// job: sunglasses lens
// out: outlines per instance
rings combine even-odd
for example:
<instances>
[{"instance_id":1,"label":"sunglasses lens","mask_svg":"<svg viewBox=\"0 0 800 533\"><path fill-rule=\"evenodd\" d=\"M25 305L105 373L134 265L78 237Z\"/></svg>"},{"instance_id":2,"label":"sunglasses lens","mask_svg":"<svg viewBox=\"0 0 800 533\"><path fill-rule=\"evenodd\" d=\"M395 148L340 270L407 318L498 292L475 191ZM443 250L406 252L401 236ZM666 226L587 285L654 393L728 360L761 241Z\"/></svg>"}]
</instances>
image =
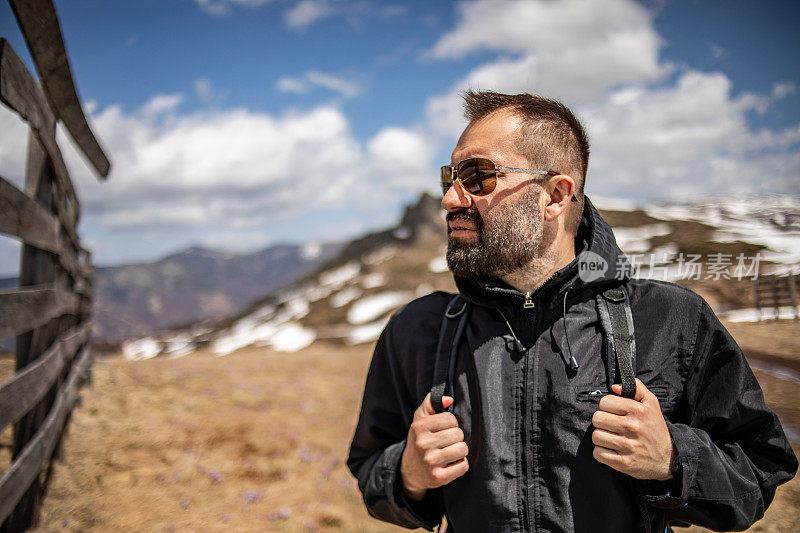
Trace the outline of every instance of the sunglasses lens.
<instances>
[{"instance_id":1,"label":"sunglasses lens","mask_svg":"<svg viewBox=\"0 0 800 533\"><path fill-rule=\"evenodd\" d=\"M458 167L458 176L465 189L471 194L479 196L491 193L495 188L497 177L495 166L493 162L487 159L477 158L466 160L461 162Z\"/></svg>"},{"instance_id":2,"label":"sunglasses lens","mask_svg":"<svg viewBox=\"0 0 800 533\"><path fill-rule=\"evenodd\" d=\"M442 192L444 196L453 184L453 167L448 165L449 166L441 166L441 182Z\"/></svg>"}]
</instances>

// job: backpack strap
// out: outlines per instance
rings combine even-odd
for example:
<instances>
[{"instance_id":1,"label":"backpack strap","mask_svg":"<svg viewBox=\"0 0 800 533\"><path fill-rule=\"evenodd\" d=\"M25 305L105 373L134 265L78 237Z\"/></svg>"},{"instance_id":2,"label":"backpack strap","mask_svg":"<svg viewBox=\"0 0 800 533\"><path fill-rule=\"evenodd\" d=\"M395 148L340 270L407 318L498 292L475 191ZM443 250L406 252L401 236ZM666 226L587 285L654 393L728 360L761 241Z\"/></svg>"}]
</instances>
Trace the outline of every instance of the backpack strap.
<instances>
[{"instance_id":1,"label":"backpack strap","mask_svg":"<svg viewBox=\"0 0 800 533\"><path fill-rule=\"evenodd\" d=\"M442 319L435 357L433 380L431 391L431 404L436 412L452 411L452 405L448 408L443 407L442 398L448 392L452 396L452 383L454 378L457 349L464 332L469 313L469 306L458 293L449 302Z\"/></svg>"},{"instance_id":2,"label":"backpack strap","mask_svg":"<svg viewBox=\"0 0 800 533\"><path fill-rule=\"evenodd\" d=\"M604 289L596 297L597 305L608 348L606 361L607 379L610 388L611 384L621 382L622 386L622 397L633 398L636 390L635 377L635 346L632 314L626 288L620 285Z\"/></svg>"}]
</instances>

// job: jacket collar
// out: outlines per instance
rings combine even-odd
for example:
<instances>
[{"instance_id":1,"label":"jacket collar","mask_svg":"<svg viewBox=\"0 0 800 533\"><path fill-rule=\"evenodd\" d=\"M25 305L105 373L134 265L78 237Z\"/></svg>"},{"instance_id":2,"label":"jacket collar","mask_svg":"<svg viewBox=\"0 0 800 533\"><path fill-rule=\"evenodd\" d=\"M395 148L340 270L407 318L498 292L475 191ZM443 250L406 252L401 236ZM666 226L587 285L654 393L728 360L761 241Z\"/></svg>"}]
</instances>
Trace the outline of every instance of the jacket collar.
<instances>
[{"instance_id":1,"label":"jacket collar","mask_svg":"<svg viewBox=\"0 0 800 533\"><path fill-rule=\"evenodd\" d=\"M549 300L569 287L576 290L612 283L619 283L630 278L631 267L627 258L617 244L611 228L600 215L587 196L585 198L584 209L575 240L576 258L570 263L554 273L529 296L539 300ZM525 295L501 280L494 278L463 278L455 276L455 281L461 295L468 301L475 304L495 308L519 309L526 298Z\"/></svg>"}]
</instances>

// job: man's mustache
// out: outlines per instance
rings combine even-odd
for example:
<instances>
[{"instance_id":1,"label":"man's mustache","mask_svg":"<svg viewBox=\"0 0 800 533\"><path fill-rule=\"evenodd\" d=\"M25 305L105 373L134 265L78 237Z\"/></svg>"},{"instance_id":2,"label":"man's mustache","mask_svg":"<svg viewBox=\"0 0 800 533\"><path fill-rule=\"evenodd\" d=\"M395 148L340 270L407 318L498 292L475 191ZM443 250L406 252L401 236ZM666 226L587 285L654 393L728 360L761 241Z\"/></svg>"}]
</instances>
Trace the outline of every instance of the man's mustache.
<instances>
[{"instance_id":1,"label":"man's mustache","mask_svg":"<svg viewBox=\"0 0 800 533\"><path fill-rule=\"evenodd\" d=\"M473 224L479 230L483 228L483 220L479 213L473 208L468 209L464 208L456 211L449 211L446 215L446 221L450 222L458 220L469 222Z\"/></svg>"}]
</instances>

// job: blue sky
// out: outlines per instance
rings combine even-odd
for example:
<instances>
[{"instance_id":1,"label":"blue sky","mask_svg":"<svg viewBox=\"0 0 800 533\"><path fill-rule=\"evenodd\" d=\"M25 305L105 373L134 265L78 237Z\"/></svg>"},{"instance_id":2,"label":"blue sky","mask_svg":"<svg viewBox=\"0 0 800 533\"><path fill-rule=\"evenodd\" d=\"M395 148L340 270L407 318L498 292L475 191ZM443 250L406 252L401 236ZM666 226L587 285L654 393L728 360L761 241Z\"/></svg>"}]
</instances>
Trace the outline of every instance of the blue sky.
<instances>
[{"instance_id":1,"label":"blue sky","mask_svg":"<svg viewBox=\"0 0 800 533\"><path fill-rule=\"evenodd\" d=\"M109 181L100 185L74 150L62 148L84 204L81 231L100 265L149 260L193 244L244 252L275 243L343 239L393 223L404 205L426 190L436 193L437 167L445 162L463 124L458 93L466 87L535 92L565 101L584 119L593 145L586 191L590 195L641 200L742 193L800 194L799 4L780 1L507 0L387 2L364 0L263 0L55 1L79 92L91 114L90 121L113 163ZM18 184L23 180L25 126L4 108L0 110L0 174ZM0 32L33 69L9 6L1 2ZM0 237L0 275L16 272L18 246L9 239Z\"/></svg>"}]
</instances>

